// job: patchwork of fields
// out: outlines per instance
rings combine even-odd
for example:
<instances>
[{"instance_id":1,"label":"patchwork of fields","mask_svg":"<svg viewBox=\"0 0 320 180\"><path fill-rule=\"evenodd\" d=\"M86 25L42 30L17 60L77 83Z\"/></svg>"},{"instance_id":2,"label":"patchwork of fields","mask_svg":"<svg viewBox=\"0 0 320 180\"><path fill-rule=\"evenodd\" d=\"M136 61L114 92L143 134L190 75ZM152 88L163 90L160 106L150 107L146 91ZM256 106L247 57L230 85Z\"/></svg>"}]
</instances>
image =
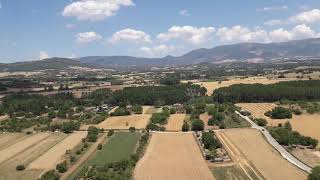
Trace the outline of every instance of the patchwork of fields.
<instances>
[{"instance_id":1,"label":"patchwork of fields","mask_svg":"<svg viewBox=\"0 0 320 180\"><path fill-rule=\"evenodd\" d=\"M250 171L254 173L254 177L259 177L259 179L265 179L276 180L283 179L298 180L307 179L307 174L290 163L286 160L281 157L278 152L271 147L258 130L250 129L231 129L218 132L218 137L227 148L229 152L243 167L244 171L250 170L247 175L251 175Z\"/></svg>"},{"instance_id":2,"label":"patchwork of fields","mask_svg":"<svg viewBox=\"0 0 320 180\"><path fill-rule=\"evenodd\" d=\"M0 166L0 179L16 179L33 180L38 178L47 168L31 169L30 170L29 166L34 163L40 158L49 152L53 149L59 144L63 143L66 139L73 135L72 134L69 136L63 133L40 133L29 135L17 133L10 133L6 134L0 134L0 142L1 146L0 153L1 154L0 159L1 159ZM41 162L40 167L44 167L56 161L51 162L51 156ZM16 171L16 165L25 165L27 169L23 171ZM57 154L53 153L52 156L56 158L61 158L61 154ZM53 164L53 169L55 166Z\"/></svg>"},{"instance_id":3,"label":"patchwork of fields","mask_svg":"<svg viewBox=\"0 0 320 180\"><path fill-rule=\"evenodd\" d=\"M238 103L240 104L235 104L245 110L251 112L253 117L256 118L263 118L267 120L269 126L276 126L280 123L284 123L288 121L289 121L293 129L294 130L306 136L309 136L318 139L320 142L320 133L319 129L320 125L320 114L310 114L304 113L301 115L293 115L292 119L272 119L264 115L264 113L276 107L277 107L277 105L273 103Z\"/></svg>"}]
</instances>

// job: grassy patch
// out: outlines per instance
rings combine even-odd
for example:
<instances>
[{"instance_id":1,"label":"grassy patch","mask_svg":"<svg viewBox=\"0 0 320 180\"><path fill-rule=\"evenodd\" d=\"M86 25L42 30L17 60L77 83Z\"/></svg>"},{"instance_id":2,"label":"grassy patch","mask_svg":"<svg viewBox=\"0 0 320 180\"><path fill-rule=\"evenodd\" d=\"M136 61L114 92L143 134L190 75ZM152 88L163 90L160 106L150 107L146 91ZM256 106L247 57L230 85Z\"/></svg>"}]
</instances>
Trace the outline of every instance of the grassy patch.
<instances>
[{"instance_id":1,"label":"grassy patch","mask_svg":"<svg viewBox=\"0 0 320 180\"><path fill-rule=\"evenodd\" d=\"M76 178L81 171L82 168L86 166L90 166L94 165L101 166L105 165L106 163L115 162L119 161L126 158L129 158L130 156L134 151L140 136L140 133L121 132L117 132L110 138L106 144L104 144L102 150L97 151L89 160L84 163L70 176L67 178L70 180L76 179Z\"/></svg>"},{"instance_id":2,"label":"grassy patch","mask_svg":"<svg viewBox=\"0 0 320 180\"><path fill-rule=\"evenodd\" d=\"M237 165L231 165L233 166L217 167L212 168L212 172L216 180L231 180L229 179L236 180L250 180L250 179L241 168Z\"/></svg>"},{"instance_id":3,"label":"grassy patch","mask_svg":"<svg viewBox=\"0 0 320 180\"><path fill-rule=\"evenodd\" d=\"M119 132L115 133L113 137L104 145L103 146L102 150L98 151L88 162L89 165L94 165L103 166L105 163L110 162L115 162L129 157L134 151L137 143L139 139L140 135L139 133Z\"/></svg>"}]
</instances>

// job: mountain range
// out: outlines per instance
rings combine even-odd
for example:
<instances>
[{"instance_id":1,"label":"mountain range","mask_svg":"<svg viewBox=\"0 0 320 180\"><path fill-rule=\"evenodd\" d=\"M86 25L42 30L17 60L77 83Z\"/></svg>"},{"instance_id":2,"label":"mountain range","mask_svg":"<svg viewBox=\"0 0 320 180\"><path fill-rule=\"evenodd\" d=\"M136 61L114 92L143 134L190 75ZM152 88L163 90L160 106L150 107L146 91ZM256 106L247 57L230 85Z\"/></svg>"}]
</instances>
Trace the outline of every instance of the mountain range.
<instances>
[{"instance_id":1,"label":"mountain range","mask_svg":"<svg viewBox=\"0 0 320 180\"><path fill-rule=\"evenodd\" d=\"M0 70L16 71L29 70L54 69L62 69L70 66L74 66L116 68L116 67L143 66L170 65L181 65L203 63L216 63L228 61L244 61L257 60L267 62L274 59L285 58L308 57L320 57L320 38L316 38L312 39L299 40L277 43L243 43L228 45L217 46L213 48L209 49L202 48L191 51L181 56L176 57L172 56L168 56L161 58L148 58L128 56L94 56L82 57L74 59L60 58L53 58L37 61L20 62L16 63L0 64Z\"/></svg>"}]
</instances>

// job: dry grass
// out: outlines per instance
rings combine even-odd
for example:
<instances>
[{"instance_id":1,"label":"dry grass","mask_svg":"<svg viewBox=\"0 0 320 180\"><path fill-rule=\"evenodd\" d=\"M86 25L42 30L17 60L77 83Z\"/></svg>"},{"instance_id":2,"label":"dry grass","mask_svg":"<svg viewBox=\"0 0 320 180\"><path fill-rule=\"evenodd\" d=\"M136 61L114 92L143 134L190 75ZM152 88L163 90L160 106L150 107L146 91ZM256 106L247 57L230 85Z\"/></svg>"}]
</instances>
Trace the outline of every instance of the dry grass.
<instances>
[{"instance_id":1,"label":"dry grass","mask_svg":"<svg viewBox=\"0 0 320 180\"><path fill-rule=\"evenodd\" d=\"M267 120L269 126L276 126L280 123L284 123L288 121L291 123L293 130L297 131L302 134L306 136L309 136L317 139L320 140L320 133L319 129L320 125L320 114L309 114L305 113L301 115L298 116L293 114L293 115L292 119L272 119L268 117L265 116L264 113L272 109L278 105L271 103L241 103L236 105L252 113L252 116L256 118L263 118Z\"/></svg>"},{"instance_id":2,"label":"dry grass","mask_svg":"<svg viewBox=\"0 0 320 180\"><path fill-rule=\"evenodd\" d=\"M67 136L66 134L62 133L52 133L50 136L42 140L30 147L10 158L0 164L0 179L20 179L29 180L37 179L42 172L41 170L32 170L16 171L16 169L15 169L18 164L22 164L27 165L35 159L42 155L44 153Z\"/></svg>"},{"instance_id":3,"label":"dry grass","mask_svg":"<svg viewBox=\"0 0 320 180\"><path fill-rule=\"evenodd\" d=\"M22 141L20 141L0 151L1 156L0 157L0 163L1 163L14 156L31 147L35 145L44 139L50 136L50 133L37 133L39 134L31 135L29 136Z\"/></svg>"},{"instance_id":4,"label":"dry grass","mask_svg":"<svg viewBox=\"0 0 320 180\"><path fill-rule=\"evenodd\" d=\"M134 179L139 180L193 180L197 179L206 180L210 180L214 179L214 178L207 165L195 140L192 133L157 133L152 135L151 139L145 154L143 158L139 161L135 169L134 174Z\"/></svg>"},{"instance_id":5,"label":"dry grass","mask_svg":"<svg viewBox=\"0 0 320 180\"><path fill-rule=\"evenodd\" d=\"M153 106L143 106L143 114L151 114L158 113L162 111L162 108L157 108Z\"/></svg>"},{"instance_id":6,"label":"dry grass","mask_svg":"<svg viewBox=\"0 0 320 180\"><path fill-rule=\"evenodd\" d=\"M187 114L174 114L170 115L170 116L168 120L168 124L166 126L166 130L169 131L181 131L182 129L182 127L183 123L187 116L185 115Z\"/></svg>"},{"instance_id":7,"label":"dry grass","mask_svg":"<svg viewBox=\"0 0 320 180\"><path fill-rule=\"evenodd\" d=\"M233 129L218 132L227 140L233 151L239 151L253 166L264 178L272 180L286 179L295 180L307 179L307 174L290 163L281 157L278 152L271 147L258 130L250 129Z\"/></svg>"},{"instance_id":8,"label":"dry grass","mask_svg":"<svg viewBox=\"0 0 320 180\"><path fill-rule=\"evenodd\" d=\"M151 114L142 114L140 115L119 116L115 116L107 118L106 120L97 125L97 127L107 129L129 129L129 127L134 127L137 129L144 129L150 120Z\"/></svg>"},{"instance_id":9,"label":"dry grass","mask_svg":"<svg viewBox=\"0 0 320 180\"><path fill-rule=\"evenodd\" d=\"M60 142L45 153L32 162L28 167L28 169L41 170L47 170L54 169L56 165L57 164L63 160L63 155L65 154L66 150L72 149L81 142L82 138L86 138L87 132L74 132L62 141Z\"/></svg>"},{"instance_id":10,"label":"dry grass","mask_svg":"<svg viewBox=\"0 0 320 180\"><path fill-rule=\"evenodd\" d=\"M206 88L207 89L207 93L209 96L212 95L213 91L217 89L223 87L227 87L236 84L253 84L257 83L264 84L273 84L278 82L281 80L275 79L271 79L271 80L265 77L249 77L251 78L239 79L232 79L228 81L221 81L221 83L217 82L202 82L196 83Z\"/></svg>"},{"instance_id":11,"label":"dry grass","mask_svg":"<svg viewBox=\"0 0 320 180\"><path fill-rule=\"evenodd\" d=\"M306 149L294 148L291 152L293 155L303 162L311 167L316 167L314 166L320 165L320 157L316 155L320 151L315 151L310 149Z\"/></svg>"}]
</instances>

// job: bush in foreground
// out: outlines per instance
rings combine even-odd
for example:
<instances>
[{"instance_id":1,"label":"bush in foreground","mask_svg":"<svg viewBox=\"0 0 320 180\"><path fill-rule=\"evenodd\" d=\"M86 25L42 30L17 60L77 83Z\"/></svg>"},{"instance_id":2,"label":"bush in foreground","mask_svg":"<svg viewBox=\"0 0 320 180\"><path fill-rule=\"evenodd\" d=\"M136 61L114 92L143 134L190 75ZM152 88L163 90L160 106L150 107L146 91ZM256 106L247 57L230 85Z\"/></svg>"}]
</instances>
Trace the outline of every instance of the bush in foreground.
<instances>
[{"instance_id":1,"label":"bush in foreground","mask_svg":"<svg viewBox=\"0 0 320 180\"><path fill-rule=\"evenodd\" d=\"M277 107L275 108L271 111L266 112L265 115L272 118L273 119L287 119L287 118L291 119L292 117L292 113L289 109L281 107Z\"/></svg>"},{"instance_id":2,"label":"bush in foreground","mask_svg":"<svg viewBox=\"0 0 320 180\"><path fill-rule=\"evenodd\" d=\"M38 179L41 180L59 180L60 177L59 176L58 172L55 170L51 170L46 172Z\"/></svg>"},{"instance_id":3,"label":"bush in foreground","mask_svg":"<svg viewBox=\"0 0 320 180\"><path fill-rule=\"evenodd\" d=\"M25 169L25 166L23 165L17 165L16 168L17 171L21 171Z\"/></svg>"},{"instance_id":4,"label":"bush in foreground","mask_svg":"<svg viewBox=\"0 0 320 180\"><path fill-rule=\"evenodd\" d=\"M308 177L308 180L320 180L320 166L315 166L317 167L314 167Z\"/></svg>"}]
</instances>

